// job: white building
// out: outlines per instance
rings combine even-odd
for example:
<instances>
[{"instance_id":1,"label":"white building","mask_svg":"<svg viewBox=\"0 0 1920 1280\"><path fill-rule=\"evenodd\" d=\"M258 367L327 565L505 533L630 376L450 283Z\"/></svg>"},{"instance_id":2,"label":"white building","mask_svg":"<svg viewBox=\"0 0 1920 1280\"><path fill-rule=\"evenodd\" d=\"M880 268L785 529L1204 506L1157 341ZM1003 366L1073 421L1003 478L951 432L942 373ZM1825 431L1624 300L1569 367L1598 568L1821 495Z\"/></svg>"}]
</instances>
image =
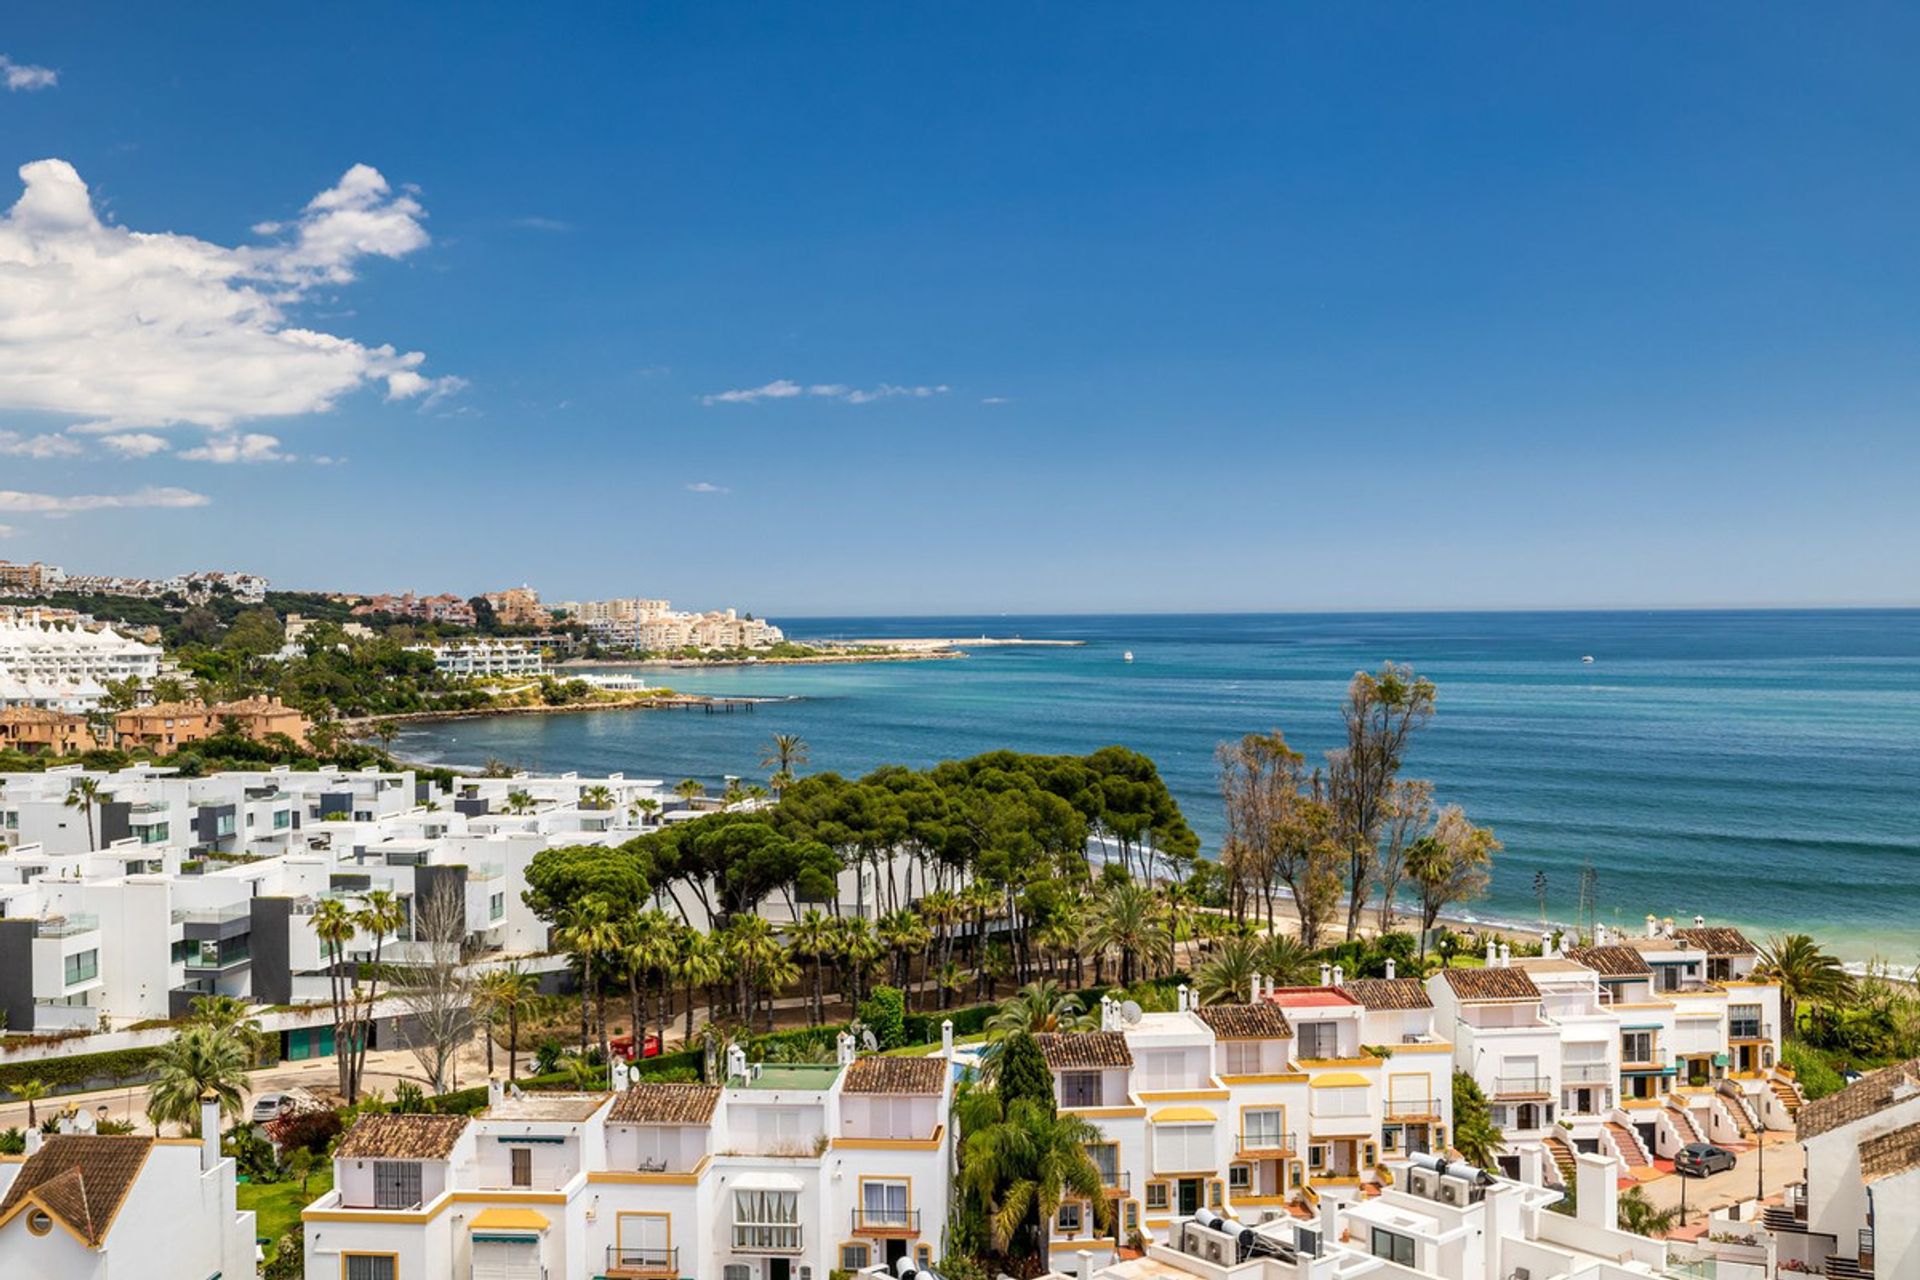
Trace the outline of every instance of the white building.
<instances>
[{"instance_id":1,"label":"white building","mask_svg":"<svg viewBox=\"0 0 1920 1280\"><path fill-rule=\"evenodd\" d=\"M547 669L543 652L539 648L521 641L475 639L436 645L411 646L414 650L431 654L438 670L443 674L463 678L506 676L525 676L536 677L546 674Z\"/></svg>"},{"instance_id":2,"label":"white building","mask_svg":"<svg viewBox=\"0 0 1920 1280\"><path fill-rule=\"evenodd\" d=\"M162 649L124 637L110 628L89 630L76 626L0 622L0 708L23 705L80 714L98 707L108 682L134 679L146 684L158 676Z\"/></svg>"},{"instance_id":3,"label":"white building","mask_svg":"<svg viewBox=\"0 0 1920 1280\"><path fill-rule=\"evenodd\" d=\"M693 1276L729 1280L802 1280L906 1257L925 1265L942 1250L951 1162L951 1063L948 1057L854 1057L851 1038L843 1036L839 1064L751 1065L734 1049L725 1084L638 1083L596 1094L508 1094L495 1085L490 1107L477 1118L370 1114L359 1119L337 1147L335 1188L304 1210L305 1254L308 1280L393 1280L473 1276L504 1280L583 1275L632 1280Z\"/></svg>"},{"instance_id":4,"label":"white building","mask_svg":"<svg viewBox=\"0 0 1920 1280\"><path fill-rule=\"evenodd\" d=\"M116 1280L121 1276L148 1280L248 1280L255 1275L255 1214L236 1210L235 1161L220 1154L217 1106L203 1105L202 1138L172 1139L82 1132L69 1122L61 1134L45 1137L37 1130L29 1131L25 1156L0 1156L0 1275L10 1280Z\"/></svg>"}]
</instances>

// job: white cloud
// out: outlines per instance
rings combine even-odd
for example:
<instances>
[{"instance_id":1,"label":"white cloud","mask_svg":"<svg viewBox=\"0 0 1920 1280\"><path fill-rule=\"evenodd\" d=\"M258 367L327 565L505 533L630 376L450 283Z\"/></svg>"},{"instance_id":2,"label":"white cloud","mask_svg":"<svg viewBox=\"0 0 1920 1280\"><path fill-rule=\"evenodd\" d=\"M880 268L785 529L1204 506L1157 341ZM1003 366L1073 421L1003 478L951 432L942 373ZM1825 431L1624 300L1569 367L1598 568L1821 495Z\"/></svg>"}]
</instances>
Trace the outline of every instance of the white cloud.
<instances>
[{"instance_id":1,"label":"white cloud","mask_svg":"<svg viewBox=\"0 0 1920 1280\"><path fill-rule=\"evenodd\" d=\"M713 484L709 482L702 481L685 484L684 488L689 492L700 494L727 494L731 492L730 488Z\"/></svg>"},{"instance_id":2,"label":"white cloud","mask_svg":"<svg viewBox=\"0 0 1920 1280\"><path fill-rule=\"evenodd\" d=\"M42 459L77 456L83 452L80 443L68 436L57 434L44 434L32 436L23 436L15 432L0 430L0 455Z\"/></svg>"},{"instance_id":3,"label":"white cloud","mask_svg":"<svg viewBox=\"0 0 1920 1280\"><path fill-rule=\"evenodd\" d=\"M789 379L779 379L756 388L738 389L703 395L700 399L704 405L747 403L773 399L788 399L802 396L837 400L851 404L862 404L893 397L927 398L946 393L950 388L946 385L902 386L884 383L868 390L838 383L802 385Z\"/></svg>"},{"instance_id":4,"label":"white cloud","mask_svg":"<svg viewBox=\"0 0 1920 1280\"><path fill-rule=\"evenodd\" d=\"M4 54L0 54L0 79L10 91L34 91L52 87L57 84L58 74L54 69L16 62Z\"/></svg>"},{"instance_id":5,"label":"white cloud","mask_svg":"<svg viewBox=\"0 0 1920 1280\"><path fill-rule=\"evenodd\" d=\"M182 451L179 456L186 460L224 464L293 461L293 456L280 451L280 439L271 435L256 433L235 433L210 437L204 445Z\"/></svg>"},{"instance_id":6,"label":"white cloud","mask_svg":"<svg viewBox=\"0 0 1920 1280\"><path fill-rule=\"evenodd\" d=\"M1008 404L1008 398L999 396L984 397L979 403L990 406Z\"/></svg>"},{"instance_id":7,"label":"white cloud","mask_svg":"<svg viewBox=\"0 0 1920 1280\"><path fill-rule=\"evenodd\" d=\"M574 225L564 220L542 216L527 216L514 219L511 225L517 228L558 233L571 232Z\"/></svg>"},{"instance_id":8,"label":"white cloud","mask_svg":"<svg viewBox=\"0 0 1920 1280\"><path fill-rule=\"evenodd\" d=\"M101 443L116 453L129 458L145 458L169 449L169 442L165 437L147 432L110 434L101 438Z\"/></svg>"},{"instance_id":9,"label":"white cloud","mask_svg":"<svg viewBox=\"0 0 1920 1280\"><path fill-rule=\"evenodd\" d=\"M177 233L141 233L100 221L81 176L66 161L46 158L19 169L25 191L0 223L0 409L51 412L88 420L78 431L125 433L128 428L191 424L226 433L243 420L319 413L366 384L382 385L390 397L430 396L455 384L420 373L425 356L293 325L286 310L314 290L350 283L364 258L398 258L428 244L421 206L411 193L394 194L377 170L357 164L287 225L270 225L274 243L231 248Z\"/></svg>"},{"instance_id":10,"label":"white cloud","mask_svg":"<svg viewBox=\"0 0 1920 1280\"><path fill-rule=\"evenodd\" d=\"M210 499L202 494L176 487L147 487L128 494L60 495L0 490L0 511L39 514L55 517L106 509L159 508L195 508L210 505Z\"/></svg>"}]
</instances>

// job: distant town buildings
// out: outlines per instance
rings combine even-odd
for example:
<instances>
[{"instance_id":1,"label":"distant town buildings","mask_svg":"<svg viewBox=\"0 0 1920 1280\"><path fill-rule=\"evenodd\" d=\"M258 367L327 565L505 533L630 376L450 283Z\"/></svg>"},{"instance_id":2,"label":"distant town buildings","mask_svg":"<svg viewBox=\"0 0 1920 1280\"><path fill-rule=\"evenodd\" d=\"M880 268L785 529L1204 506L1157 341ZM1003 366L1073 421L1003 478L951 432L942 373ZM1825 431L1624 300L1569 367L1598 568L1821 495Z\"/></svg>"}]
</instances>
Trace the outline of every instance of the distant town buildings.
<instances>
[{"instance_id":1,"label":"distant town buildings","mask_svg":"<svg viewBox=\"0 0 1920 1280\"><path fill-rule=\"evenodd\" d=\"M741 649L766 648L785 639L779 627L729 609L695 613L675 611L666 599L623 598L610 600L562 603L554 607L570 621L583 625L591 639L605 648L660 652L690 649Z\"/></svg>"},{"instance_id":2,"label":"distant town buildings","mask_svg":"<svg viewBox=\"0 0 1920 1280\"><path fill-rule=\"evenodd\" d=\"M411 650L432 654L437 670L446 675L461 678L501 676L542 676L547 670L543 650L523 641L491 640L464 640L447 644L410 646Z\"/></svg>"},{"instance_id":3,"label":"distant town buildings","mask_svg":"<svg viewBox=\"0 0 1920 1280\"><path fill-rule=\"evenodd\" d=\"M267 578L256 574L215 570L199 571L158 579L101 575L69 575L60 567L38 562L22 564L0 561L0 595L28 596L43 595L55 591L136 598L158 598L174 594L192 603L202 603L221 593L244 603L263 604L270 584Z\"/></svg>"},{"instance_id":4,"label":"distant town buildings","mask_svg":"<svg viewBox=\"0 0 1920 1280\"><path fill-rule=\"evenodd\" d=\"M552 612L541 605L537 591L528 586L487 594L484 598L493 611L497 623L508 626L547 626L553 621Z\"/></svg>"},{"instance_id":5,"label":"distant town buildings","mask_svg":"<svg viewBox=\"0 0 1920 1280\"><path fill-rule=\"evenodd\" d=\"M156 646L129 639L108 628L89 630L78 626L26 623L0 623L0 708L29 707L80 713L97 707L109 682L130 679L149 682L158 675L162 651Z\"/></svg>"},{"instance_id":6,"label":"distant town buildings","mask_svg":"<svg viewBox=\"0 0 1920 1280\"><path fill-rule=\"evenodd\" d=\"M121 747L143 746L167 752L218 735L230 725L249 738L260 741L273 734L285 735L296 743L304 743L310 726L302 714L273 698L255 697L242 700L209 705L196 702L158 703L121 712L114 717L114 731Z\"/></svg>"},{"instance_id":7,"label":"distant town buildings","mask_svg":"<svg viewBox=\"0 0 1920 1280\"><path fill-rule=\"evenodd\" d=\"M416 597L411 591L399 595L383 594L373 596L351 609L354 616L384 615L427 622L439 622L471 627L477 623L474 610L468 601L450 593Z\"/></svg>"},{"instance_id":8,"label":"distant town buildings","mask_svg":"<svg viewBox=\"0 0 1920 1280\"><path fill-rule=\"evenodd\" d=\"M0 595L40 595L60 588L65 579L64 571L60 567L36 562L21 564L0 560Z\"/></svg>"}]
</instances>

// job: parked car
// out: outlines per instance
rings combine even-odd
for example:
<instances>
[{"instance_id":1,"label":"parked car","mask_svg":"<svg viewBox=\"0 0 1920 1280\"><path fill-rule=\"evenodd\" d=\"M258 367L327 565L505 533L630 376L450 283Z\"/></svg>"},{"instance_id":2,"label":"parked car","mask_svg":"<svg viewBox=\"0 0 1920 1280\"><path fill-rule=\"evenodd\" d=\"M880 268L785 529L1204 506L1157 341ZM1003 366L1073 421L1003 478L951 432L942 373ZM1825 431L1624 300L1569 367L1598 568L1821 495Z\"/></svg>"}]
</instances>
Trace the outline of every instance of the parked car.
<instances>
[{"instance_id":1,"label":"parked car","mask_svg":"<svg viewBox=\"0 0 1920 1280\"><path fill-rule=\"evenodd\" d=\"M1710 1144L1696 1143L1685 1146L1675 1155L1674 1162L1676 1172L1683 1175L1703 1177L1715 1173L1733 1169L1737 1162L1737 1156L1732 1151Z\"/></svg>"},{"instance_id":2,"label":"parked car","mask_svg":"<svg viewBox=\"0 0 1920 1280\"><path fill-rule=\"evenodd\" d=\"M610 1051L616 1056L631 1062L635 1059L634 1048L634 1039L630 1034L612 1038L609 1043ZM649 1033L645 1040L642 1056L649 1058L659 1056L661 1052L661 1042L657 1033Z\"/></svg>"},{"instance_id":3,"label":"parked car","mask_svg":"<svg viewBox=\"0 0 1920 1280\"><path fill-rule=\"evenodd\" d=\"M258 1096L254 1101L251 1112L251 1123L262 1124L276 1119L288 1102L287 1094L278 1092L270 1092Z\"/></svg>"}]
</instances>

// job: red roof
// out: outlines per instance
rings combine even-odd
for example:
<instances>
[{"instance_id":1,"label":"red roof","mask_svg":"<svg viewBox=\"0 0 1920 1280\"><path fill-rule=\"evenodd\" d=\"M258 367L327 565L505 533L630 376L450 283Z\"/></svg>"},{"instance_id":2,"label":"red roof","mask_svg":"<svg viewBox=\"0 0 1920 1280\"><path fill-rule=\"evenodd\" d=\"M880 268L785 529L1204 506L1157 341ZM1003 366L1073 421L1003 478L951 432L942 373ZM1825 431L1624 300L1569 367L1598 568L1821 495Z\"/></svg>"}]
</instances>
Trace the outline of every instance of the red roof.
<instances>
[{"instance_id":1,"label":"red roof","mask_svg":"<svg viewBox=\"0 0 1920 1280\"><path fill-rule=\"evenodd\" d=\"M1312 986L1308 987L1288 987L1276 988L1267 999L1284 1008L1358 1007L1358 1002L1339 988Z\"/></svg>"}]
</instances>

